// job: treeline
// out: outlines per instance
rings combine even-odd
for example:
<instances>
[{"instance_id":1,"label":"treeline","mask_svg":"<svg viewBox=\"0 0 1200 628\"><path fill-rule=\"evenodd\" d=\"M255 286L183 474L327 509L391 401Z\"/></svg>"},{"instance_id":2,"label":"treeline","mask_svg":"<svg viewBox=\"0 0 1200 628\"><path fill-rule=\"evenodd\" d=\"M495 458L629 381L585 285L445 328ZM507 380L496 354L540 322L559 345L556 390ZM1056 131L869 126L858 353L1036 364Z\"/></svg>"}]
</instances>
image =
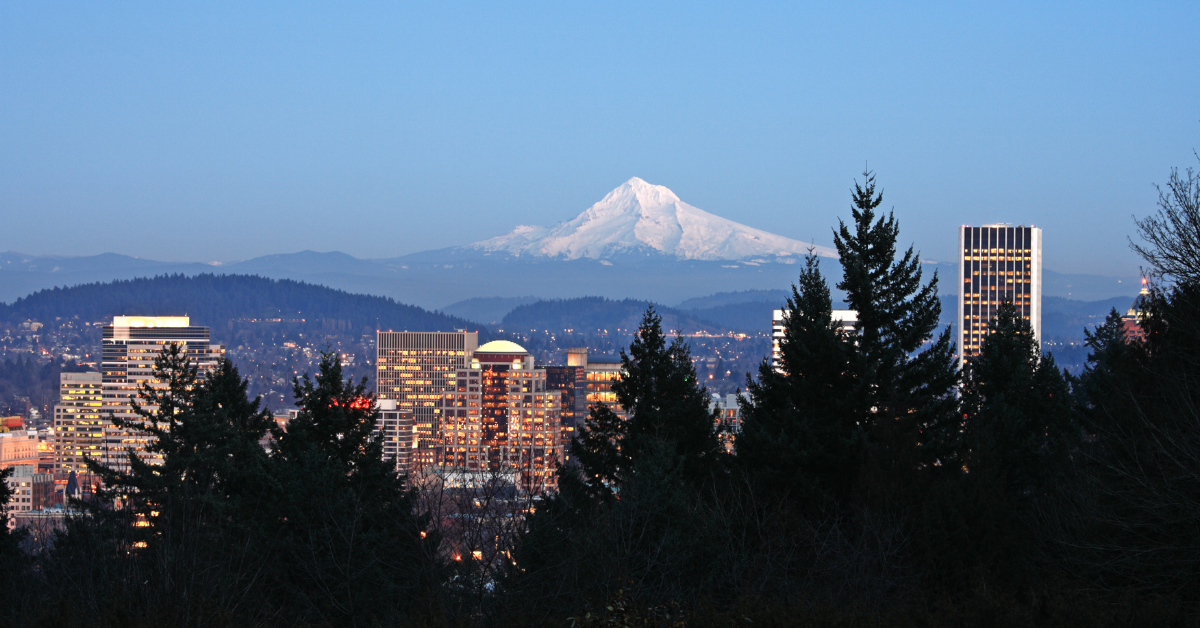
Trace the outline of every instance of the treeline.
<instances>
[{"instance_id":1,"label":"treeline","mask_svg":"<svg viewBox=\"0 0 1200 628\"><path fill-rule=\"evenodd\" d=\"M298 281L269 279L257 276L204 274L192 276L172 275L57 288L39 291L9 304L0 304L0 320L15 324L29 319L43 322L76 317L87 322L104 321L116 315L188 315L198 324L215 327L226 325L230 320L262 318L303 319L333 331L390 329L399 330L453 331L457 328L475 329L477 325L466 320L400 303L386 297L355 294Z\"/></svg>"},{"instance_id":2,"label":"treeline","mask_svg":"<svg viewBox=\"0 0 1200 628\"><path fill-rule=\"evenodd\" d=\"M1001 307L977 356L959 372L949 330L938 326L937 278L923 279L915 250L898 250L895 217L875 214L882 201L870 174L855 188L852 219L834 232L848 305L859 312L859 328L848 333L831 323L831 290L815 257L808 259L792 292L779 372L764 363L748 385L736 455L727 453L683 339L670 339L654 309L643 311L614 391L628 419L601 405L590 414L552 497L524 502L492 481L460 487L459 510L436 508L425 483L407 483L381 461L364 388L343 381L336 361L326 357L314 379L295 382L301 415L285 433L271 428L231 364L200 382L178 356L165 355L157 365L166 390L146 392L156 410L142 412L141 426L157 435L162 466L135 464L127 474L100 469L107 491L40 555L20 554L14 536L0 538L5 581L24 585L0 588L0 610L13 623L38 625L925 626L1195 626L1200 619L1200 388L1200 177L1173 175L1159 214L1137 223L1159 280L1140 325L1146 340L1131 340L1116 312L1089 337L1087 371L1074 378L1041 353L1028 325L1009 303ZM267 435L275 442L268 453L258 443Z\"/></svg>"}]
</instances>

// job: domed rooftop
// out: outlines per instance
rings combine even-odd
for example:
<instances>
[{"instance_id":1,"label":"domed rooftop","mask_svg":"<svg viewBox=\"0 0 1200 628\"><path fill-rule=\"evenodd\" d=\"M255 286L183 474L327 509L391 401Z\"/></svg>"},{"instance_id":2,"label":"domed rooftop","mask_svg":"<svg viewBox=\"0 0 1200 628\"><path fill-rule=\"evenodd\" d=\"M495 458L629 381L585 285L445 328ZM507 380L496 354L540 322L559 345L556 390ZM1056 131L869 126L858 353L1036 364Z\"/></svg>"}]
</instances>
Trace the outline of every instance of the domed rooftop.
<instances>
[{"instance_id":1,"label":"domed rooftop","mask_svg":"<svg viewBox=\"0 0 1200 628\"><path fill-rule=\"evenodd\" d=\"M484 344L476 349L475 353L513 354L528 354L527 350L521 346L513 342L505 340L496 340Z\"/></svg>"}]
</instances>

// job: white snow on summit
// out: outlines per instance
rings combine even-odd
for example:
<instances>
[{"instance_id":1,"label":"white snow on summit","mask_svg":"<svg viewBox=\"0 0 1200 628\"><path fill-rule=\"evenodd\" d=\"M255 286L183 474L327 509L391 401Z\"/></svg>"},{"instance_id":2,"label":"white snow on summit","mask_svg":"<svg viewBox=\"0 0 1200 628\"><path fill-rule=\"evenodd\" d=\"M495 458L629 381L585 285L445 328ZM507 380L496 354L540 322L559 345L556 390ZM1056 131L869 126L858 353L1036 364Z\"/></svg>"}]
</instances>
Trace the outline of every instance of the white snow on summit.
<instances>
[{"instance_id":1,"label":"white snow on summit","mask_svg":"<svg viewBox=\"0 0 1200 628\"><path fill-rule=\"evenodd\" d=\"M819 256L836 257L836 251L828 247L816 246L756 229L725 219L684 203L669 189L634 177L608 194L600 201L571 220L551 227L519 226L510 233L468 245L472 248L521 256L544 256L569 259L603 259L617 254L656 252L686 260L736 260L754 257L780 257L803 256L812 248Z\"/></svg>"}]
</instances>

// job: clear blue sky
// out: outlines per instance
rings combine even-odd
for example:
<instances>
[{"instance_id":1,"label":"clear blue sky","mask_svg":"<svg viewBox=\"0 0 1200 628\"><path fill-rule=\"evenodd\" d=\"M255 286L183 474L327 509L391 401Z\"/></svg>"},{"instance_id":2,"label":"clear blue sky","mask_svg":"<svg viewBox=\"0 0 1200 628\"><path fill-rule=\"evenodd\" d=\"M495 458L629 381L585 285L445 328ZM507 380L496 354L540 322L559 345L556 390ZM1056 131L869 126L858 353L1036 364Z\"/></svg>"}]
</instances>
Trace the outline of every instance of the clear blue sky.
<instances>
[{"instance_id":1,"label":"clear blue sky","mask_svg":"<svg viewBox=\"0 0 1200 628\"><path fill-rule=\"evenodd\" d=\"M848 188L868 160L901 220L903 240L915 242L929 259L952 259L956 225L1003 221L1044 227L1046 267L1066 272L1136 274L1138 262L1125 245L1133 214L1148 214L1171 167L1194 165L1200 136L1200 2L1170 3L1003 3L1003 7L845 3L747 5L687 3L326 4L19 2L0 3L0 249L69 256L110 251L166 260L228 261L306 249L343 251L359 257L386 257L489 238L520 224L549 224L572 217L633 175L668 186L695 207L784 235L830 243L830 227L848 214Z\"/></svg>"}]
</instances>

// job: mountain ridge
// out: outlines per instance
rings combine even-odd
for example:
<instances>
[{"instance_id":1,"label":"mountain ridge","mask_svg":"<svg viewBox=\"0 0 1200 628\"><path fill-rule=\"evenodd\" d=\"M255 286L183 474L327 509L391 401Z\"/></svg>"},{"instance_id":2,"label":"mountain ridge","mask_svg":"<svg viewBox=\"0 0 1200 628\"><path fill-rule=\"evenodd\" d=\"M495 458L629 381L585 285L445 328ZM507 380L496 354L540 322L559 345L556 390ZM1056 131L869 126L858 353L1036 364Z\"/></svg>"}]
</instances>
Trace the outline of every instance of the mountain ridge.
<instances>
[{"instance_id":1,"label":"mountain ridge","mask_svg":"<svg viewBox=\"0 0 1200 628\"><path fill-rule=\"evenodd\" d=\"M837 257L833 249L784 237L734 222L685 203L670 189L633 177L610 192L601 200L571 219L550 227L520 225L508 233L461 247L486 252L571 260L583 258L602 260L619 255L638 254L661 255L681 260L732 261L753 258L798 258L811 251L825 257Z\"/></svg>"}]
</instances>

